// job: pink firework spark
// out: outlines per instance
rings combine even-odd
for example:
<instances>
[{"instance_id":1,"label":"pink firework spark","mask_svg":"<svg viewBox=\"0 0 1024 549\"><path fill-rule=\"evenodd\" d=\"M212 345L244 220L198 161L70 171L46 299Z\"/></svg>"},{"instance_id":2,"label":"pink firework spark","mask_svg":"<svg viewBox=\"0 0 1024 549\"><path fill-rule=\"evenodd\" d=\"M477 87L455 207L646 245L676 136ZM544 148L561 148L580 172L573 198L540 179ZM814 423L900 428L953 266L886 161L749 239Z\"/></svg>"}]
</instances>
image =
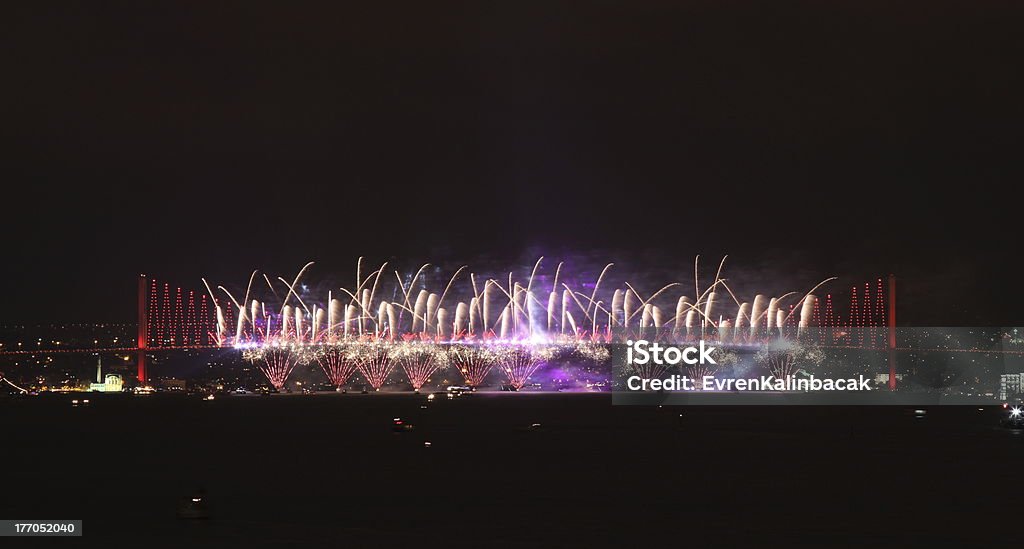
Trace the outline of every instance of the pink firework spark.
<instances>
[{"instance_id":1,"label":"pink firework spark","mask_svg":"<svg viewBox=\"0 0 1024 549\"><path fill-rule=\"evenodd\" d=\"M458 345L451 348L449 352L449 358L452 364L463 377L467 385L471 387L480 387L484 382L487 375L495 363L493 353L483 347L463 345Z\"/></svg>"},{"instance_id":2,"label":"pink firework spark","mask_svg":"<svg viewBox=\"0 0 1024 549\"><path fill-rule=\"evenodd\" d=\"M284 386L291 373L298 362L298 357L292 353L290 349L286 347L268 347L262 351L263 365L258 366L269 381L276 389L281 390Z\"/></svg>"},{"instance_id":3,"label":"pink firework spark","mask_svg":"<svg viewBox=\"0 0 1024 549\"><path fill-rule=\"evenodd\" d=\"M358 363L358 369L372 387L377 391L383 386L394 369L395 365L390 355L388 346L379 342L357 344L359 348L355 356Z\"/></svg>"},{"instance_id":4,"label":"pink firework spark","mask_svg":"<svg viewBox=\"0 0 1024 549\"><path fill-rule=\"evenodd\" d=\"M437 346L426 344L408 344L399 351L397 358L414 390L418 391L429 379L431 375L444 365L442 353Z\"/></svg>"},{"instance_id":5,"label":"pink firework spark","mask_svg":"<svg viewBox=\"0 0 1024 549\"><path fill-rule=\"evenodd\" d=\"M358 368L358 362L343 347L333 346L326 346L314 356L316 360L333 385L337 388L343 387Z\"/></svg>"},{"instance_id":6,"label":"pink firework spark","mask_svg":"<svg viewBox=\"0 0 1024 549\"><path fill-rule=\"evenodd\" d=\"M504 346L498 353L499 368L505 375L510 385L517 390L521 389L529 379L543 363L545 358L543 353L529 347L518 345Z\"/></svg>"}]
</instances>

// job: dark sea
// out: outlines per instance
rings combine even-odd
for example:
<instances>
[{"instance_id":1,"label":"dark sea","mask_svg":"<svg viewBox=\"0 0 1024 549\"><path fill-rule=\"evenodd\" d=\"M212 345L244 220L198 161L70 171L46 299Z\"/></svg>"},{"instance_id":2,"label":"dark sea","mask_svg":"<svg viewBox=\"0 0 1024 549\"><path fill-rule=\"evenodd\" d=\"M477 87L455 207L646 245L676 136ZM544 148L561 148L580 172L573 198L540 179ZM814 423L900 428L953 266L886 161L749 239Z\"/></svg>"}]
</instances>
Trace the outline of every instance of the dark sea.
<instances>
[{"instance_id":1,"label":"dark sea","mask_svg":"<svg viewBox=\"0 0 1024 549\"><path fill-rule=\"evenodd\" d=\"M407 394L328 394L314 395L224 396L208 402L192 396L67 395L0 399L0 424L5 430L0 448L0 519L84 519L82 538L39 539L3 538L2 547L37 546L222 547L604 547L745 545L824 546L988 545L1019 540L1024 434L998 426L1003 409L936 405L921 412L898 406L663 407L613 406L609 393L479 393L453 399ZM210 517L200 520L178 518L179 503L201 491ZM89 398L89 405L72 406L71 398Z\"/></svg>"}]
</instances>

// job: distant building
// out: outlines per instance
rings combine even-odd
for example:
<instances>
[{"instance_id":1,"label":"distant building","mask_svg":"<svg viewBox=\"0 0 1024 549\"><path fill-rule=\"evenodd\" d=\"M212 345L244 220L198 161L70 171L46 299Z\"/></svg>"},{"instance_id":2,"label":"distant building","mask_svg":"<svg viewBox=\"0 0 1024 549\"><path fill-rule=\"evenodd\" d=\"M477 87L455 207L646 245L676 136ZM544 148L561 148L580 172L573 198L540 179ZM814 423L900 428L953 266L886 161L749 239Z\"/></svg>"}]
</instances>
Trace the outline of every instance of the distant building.
<instances>
[{"instance_id":1,"label":"distant building","mask_svg":"<svg viewBox=\"0 0 1024 549\"><path fill-rule=\"evenodd\" d=\"M114 374L107 374L105 379L102 374L102 367L101 358L98 357L97 367L96 382L89 385L89 391L106 392L122 392L123 382L121 376Z\"/></svg>"},{"instance_id":2,"label":"distant building","mask_svg":"<svg viewBox=\"0 0 1024 549\"><path fill-rule=\"evenodd\" d=\"M159 386L165 390L172 391L182 391L186 390L187 382L182 379L171 378L167 378L157 382L158 386Z\"/></svg>"},{"instance_id":3,"label":"distant building","mask_svg":"<svg viewBox=\"0 0 1024 549\"><path fill-rule=\"evenodd\" d=\"M1024 373L1016 373L1014 374L1004 374L1000 375L999 400L1005 401L1012 397L1020 395L1024 392L1022 385L1024 381Z\"/></svg>"}]
</instances>

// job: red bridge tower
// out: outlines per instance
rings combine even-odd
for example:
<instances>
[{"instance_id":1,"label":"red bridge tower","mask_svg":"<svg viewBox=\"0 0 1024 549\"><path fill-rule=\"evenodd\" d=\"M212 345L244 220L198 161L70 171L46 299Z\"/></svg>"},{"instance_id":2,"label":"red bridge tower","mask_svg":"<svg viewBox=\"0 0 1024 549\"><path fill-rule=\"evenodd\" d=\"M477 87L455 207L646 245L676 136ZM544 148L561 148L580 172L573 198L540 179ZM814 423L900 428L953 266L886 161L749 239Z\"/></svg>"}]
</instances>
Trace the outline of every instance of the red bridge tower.
<instances>
[{"instance_id":1,"label":"red bridge tower","mask_svg":"<svg viewBox=\"0 0 1024 549\"><path fill-rule=\"evenodd\" d=\"M147 282L146 275L140 274L138 280L138 320L137 343L137 349L138 379L140 383L146 383L147 379L146 357L148 320L147 315L147 302L146 298Z\"/></svg>"}]
</instances>

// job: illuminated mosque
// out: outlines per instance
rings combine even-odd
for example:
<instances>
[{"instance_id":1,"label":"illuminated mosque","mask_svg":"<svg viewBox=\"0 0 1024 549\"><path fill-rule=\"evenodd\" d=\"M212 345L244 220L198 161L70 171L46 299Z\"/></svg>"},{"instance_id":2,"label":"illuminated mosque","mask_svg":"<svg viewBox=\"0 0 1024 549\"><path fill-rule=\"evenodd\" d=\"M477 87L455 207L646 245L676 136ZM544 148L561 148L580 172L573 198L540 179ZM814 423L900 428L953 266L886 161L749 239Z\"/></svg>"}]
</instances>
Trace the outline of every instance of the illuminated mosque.
<instances>
[{"instance_id":1,"label":"illuminated mosque","mask_svg":"<svg viewBox=\"0 0 1024 549\"><path fill-rule=\"evenodd\" d=\"M89 390L99 392L121 392L123 383L121 376L114 374L107 374L105 379L102 374L102 362L100 357L98 357L96 378L96 382L89 385Z\"/></svg>"}]
</instances>

